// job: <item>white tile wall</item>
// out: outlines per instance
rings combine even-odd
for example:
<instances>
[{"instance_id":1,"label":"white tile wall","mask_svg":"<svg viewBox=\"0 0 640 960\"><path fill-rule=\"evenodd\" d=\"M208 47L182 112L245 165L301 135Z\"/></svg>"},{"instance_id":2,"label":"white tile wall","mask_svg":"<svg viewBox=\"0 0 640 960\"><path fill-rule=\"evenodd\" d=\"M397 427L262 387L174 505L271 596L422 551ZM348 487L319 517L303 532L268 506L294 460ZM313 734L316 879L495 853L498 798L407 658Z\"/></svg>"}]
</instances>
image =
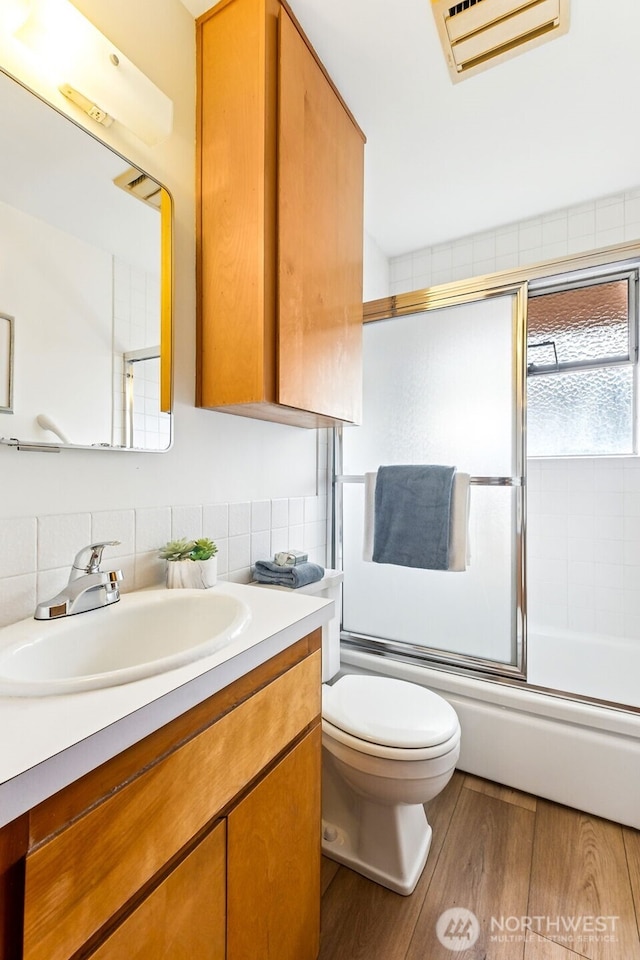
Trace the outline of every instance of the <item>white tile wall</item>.
<instances>
[{"instance_id":1,"label":"white tile wall","mask_svg":"<svg viewBox=\"0 0 640 960\"><path fill-rule=\"evenodd\" d=\"M0 519L0 627L31 616L37 602L55 595L66 583L72 562L78 550L95 540L121 540L121 546L105 549L102 566L112 565L122 568L125 578L121 587L125 591L163 584L165 565L157 556L158 549L170 538L209 536L218 546L218 573L220 578L248 583L251 578L251 565L259 559L269 559L277 550L306 549L312 561L325 565L327 553L326 519L327 513L325 494L314 497L255 501L251 502L183 505L88 513ZM637 504L640 512L640 487Z\"/></svg>"},{"instance_id":2,"label":"white tile wall","mask_svg":"<svg viewBox=\"0 0 640 960\"><path fill-rule=\"evenodd\" d=\"M566 628L584 633L640 638L640 458L584 459L530 460L528 471L528 593L530 630Z\"/></svg>"},{"instance_id":3,"label":"white tile wall","mask_svg":"<svg viewBox=\"0 0 640 960\"><path fill-rule=\"evenodd\" d=\"M597 199L591 202L550 212L542 216L506 225L497 229L426 248L391 259L389 264L390 294L407 292L438 284L469 278L628 241L640 239L640 187L623 193Z\"/></svg>"}]
</instances>

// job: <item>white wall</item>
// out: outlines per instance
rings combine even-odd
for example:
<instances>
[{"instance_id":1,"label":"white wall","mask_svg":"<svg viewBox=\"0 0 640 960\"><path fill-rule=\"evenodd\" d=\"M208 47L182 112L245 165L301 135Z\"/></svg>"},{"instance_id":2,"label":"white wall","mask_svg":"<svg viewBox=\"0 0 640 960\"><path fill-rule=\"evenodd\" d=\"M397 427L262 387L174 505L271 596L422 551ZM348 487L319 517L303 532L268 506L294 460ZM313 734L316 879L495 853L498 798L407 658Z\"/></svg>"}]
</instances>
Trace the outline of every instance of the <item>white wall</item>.
<instances>
[{"instance_id":1,"label":"white wall","mask_svg":"<svg viewBox=\"0 0 640 960\"><path fill-rule=\"evenodd\" d=\"M3 623L31 613L38 571L61 569L72 561L73 551L97 536L118 534L129 558L162 543L168 533L183 530L196 536L206 508L216 506L215 515L233 510L228 504L239 503L241 522L227 536L236 538L233 564L239 576L247 573L253 534L269 532L269 550L273 543L272 531L277 528L278 549L284 548L282 529L293 529L291 547L300 547L302 538L318 553L323 506L316 500L318 469L326 471L326 444L317 444L316 431L282 426L194 408L195 378L195 31L193 18L177 0L77 0L76 5L110 40L175 101L174 131L165 143L151 149L114 124L111 128L91 127L137 165L168 186L174 200L175 283L174 300L175 342L175 442L172 450L164 454L64 451L59 454L23 453L0 447L0 595ZM267 550L267 537L259 539L260 552ZM52 584L41 582L42 594ZM252 503L257 517L252 522Z\"/></svg>"},{"instance_id":2,"label":"white wall","mask_svg":"<svg viewBox=\"0 0 640 960\"><path fill-rule=\"evenodd\" d=\"M636 457L530 459L528 475L528 601L529 625L532 631L567 629L583 634L621 636L640 640L640 459ZM395 294L578 253L640 238L640 188L552 212L535 219L513 223L496 230L417 251L390 261L390 293Z\"/></svg>"},{"instance_id":3,"label":"white wall","mask_svg":"<svg viewBox=\"0 0 640 960\"><path fill-rule=\"evenodd\" d=\"M111 439L112 317L112 258L108 253L0 201L0 309L15 318L14 381L13 415L0 415L0 435L49 442L55 439L36 424L37 414L47 414L76 444L109 443ZM91 401L95 396L102 399L93 409Z\"/></svg>"},{"instance_id":4,"label":"white wall","mask_svg":"<svg viewBox=\"0 0 640 960\"><path fill-rule=\"evenodd\" d=\"M389 260L378 245L374 238L365 231L364 240L364 271L363 298L365 302L388 296L390 292L389 286L390 274Z\"/></svg>"}]
</instances>

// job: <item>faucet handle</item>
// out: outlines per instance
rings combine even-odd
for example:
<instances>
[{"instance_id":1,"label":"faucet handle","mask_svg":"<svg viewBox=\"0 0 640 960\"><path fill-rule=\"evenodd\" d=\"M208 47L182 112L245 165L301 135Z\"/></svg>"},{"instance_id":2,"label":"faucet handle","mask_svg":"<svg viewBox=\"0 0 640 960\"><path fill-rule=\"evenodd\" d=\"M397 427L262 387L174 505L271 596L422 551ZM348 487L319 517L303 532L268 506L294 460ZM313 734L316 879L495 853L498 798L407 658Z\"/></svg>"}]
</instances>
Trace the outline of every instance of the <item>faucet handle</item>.
<instances>
[{"instance_id":1,"label":"faucet handle","mask_svg":"<svg viewBox=\"0 0 640 960\"><path fill-rule=\"evenodd\" d=\"M72 576L76 577L78 574L74 572L85 574L91 574L99 572L103 551L106 546L118 546L122 541L114 540L91 544L83 548L77 553L72 566Z\"/></svg>"}]
</instances>

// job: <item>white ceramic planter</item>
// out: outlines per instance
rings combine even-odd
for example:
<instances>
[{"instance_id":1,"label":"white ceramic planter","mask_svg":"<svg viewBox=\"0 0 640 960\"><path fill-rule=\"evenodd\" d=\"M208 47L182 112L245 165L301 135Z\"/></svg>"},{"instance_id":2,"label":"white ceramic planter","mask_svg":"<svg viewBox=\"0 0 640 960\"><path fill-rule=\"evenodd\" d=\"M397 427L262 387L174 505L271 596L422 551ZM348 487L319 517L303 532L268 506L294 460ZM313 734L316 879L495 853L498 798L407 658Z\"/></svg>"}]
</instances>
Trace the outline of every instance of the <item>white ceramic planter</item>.
<instances>
[{"instance_id":1,"label":"white ceramic planter","mask_svg":"<svg viewBox=\"0 0 640 960\"><path fill-rule=\"evenodd\" d=\"M214 586L217 581L217 559L215 556L207 560L196 560L166 561L166 586L171 589L181 588L196 589L206 589Z\"/></svg>"}]
</instances>

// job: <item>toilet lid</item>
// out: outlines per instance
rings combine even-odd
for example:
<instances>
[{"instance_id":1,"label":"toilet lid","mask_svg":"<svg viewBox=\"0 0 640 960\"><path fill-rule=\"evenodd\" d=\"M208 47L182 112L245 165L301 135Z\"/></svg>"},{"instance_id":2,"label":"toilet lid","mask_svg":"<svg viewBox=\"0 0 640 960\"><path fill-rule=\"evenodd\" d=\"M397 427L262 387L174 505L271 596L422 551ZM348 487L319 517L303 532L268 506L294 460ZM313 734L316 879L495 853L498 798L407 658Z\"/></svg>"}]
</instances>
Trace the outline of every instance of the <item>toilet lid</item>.
<instances>
[{"instance_id":1,"label":"toilet lid","mask_svg":"<svg viewBox=\"0 0 640 960\"><path fill-rule=\"evenodd\" d=\"M323 717L334 726L363 740L383 745L407 748L428 747L443 743L452 737L459 728L457 715L451 706L440 696L416 684L391 678L354 675L341 677L333 686L323 686Z\"/></svg>"}]
</instances>

